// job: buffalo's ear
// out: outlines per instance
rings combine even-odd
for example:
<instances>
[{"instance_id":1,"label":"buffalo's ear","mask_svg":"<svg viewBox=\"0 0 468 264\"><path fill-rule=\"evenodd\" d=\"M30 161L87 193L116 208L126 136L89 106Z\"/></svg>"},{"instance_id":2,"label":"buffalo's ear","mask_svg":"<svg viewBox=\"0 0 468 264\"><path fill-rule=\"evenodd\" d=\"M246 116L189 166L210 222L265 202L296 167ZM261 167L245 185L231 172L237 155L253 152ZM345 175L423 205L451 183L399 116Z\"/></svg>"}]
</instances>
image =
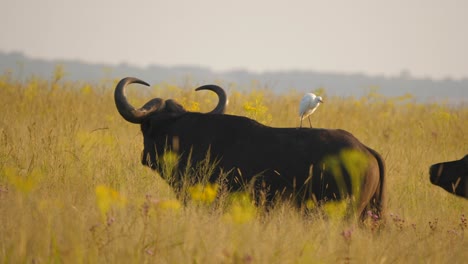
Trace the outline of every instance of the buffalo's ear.
<instances>
[{"instance_id":1,"label":"buffalo's ear","mask_svg":"<svg viewBox=\"0 0 468 264\"><path fill-rule=\"evenodd\" d=\"M187 112L183 106L176 101L172 99L168 99L166 102L166 107L165 111L169 112L170 113L183 113Z\"/></svg>"}]
</instances>

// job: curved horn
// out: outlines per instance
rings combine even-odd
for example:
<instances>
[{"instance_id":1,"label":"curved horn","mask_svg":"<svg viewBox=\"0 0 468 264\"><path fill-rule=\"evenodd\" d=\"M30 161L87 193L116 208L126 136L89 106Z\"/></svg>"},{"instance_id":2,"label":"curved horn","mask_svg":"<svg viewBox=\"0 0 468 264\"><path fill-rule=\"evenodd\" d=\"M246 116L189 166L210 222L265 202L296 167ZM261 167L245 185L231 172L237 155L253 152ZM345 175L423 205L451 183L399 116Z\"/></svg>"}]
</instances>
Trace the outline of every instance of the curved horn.
<instances>
[{"instance_id":1,"label":"curved horn","mask_svg":"<svg viewBox=\"0 0 468 264\"><path fill-rule=\"evenodd\" d=\"M127 85L134 83L150 86L149 84L139 79L132 77L126 77L120 81L117 85L115 89L114 97L116 106L118 111L123 118L129 122L137 124L141 124L146 117L151 114L155 112L164 105L164 100L157 98L153 99L146 103L142 108L136 109L129 103L126 97L126 91L125 89Z\"/></svg>"},{"instance_id":2,"label":"curved horn","mask_svg":"<svg viewBox=\"0 0 468 264\"><path fill-rule=\"evenodd\" d=\"M217 106L211 111L207 113L209 114L224 114L226 109L227 104L228 106L228 101L227 96L224 90L220 87L216 85L204 85L195 89L196 91L205 90L209 90L215 92L217 95L219 100Z\"/></svg>"}]
</instances>

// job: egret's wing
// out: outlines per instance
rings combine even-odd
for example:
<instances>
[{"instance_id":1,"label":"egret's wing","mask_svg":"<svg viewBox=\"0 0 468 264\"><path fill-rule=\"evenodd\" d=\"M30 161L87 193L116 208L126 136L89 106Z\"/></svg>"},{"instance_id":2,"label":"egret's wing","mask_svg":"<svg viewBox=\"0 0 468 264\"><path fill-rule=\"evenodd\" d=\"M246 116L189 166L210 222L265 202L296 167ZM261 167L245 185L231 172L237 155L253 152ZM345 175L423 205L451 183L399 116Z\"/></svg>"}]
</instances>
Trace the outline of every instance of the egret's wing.
<instances>
[{"instance_id":1,"label":"egret's wing","mask_svg":"<svg viewBox=\"0 0 468 264\"><path fill-rule=\"evenodd\" d=\"M299 109L299 116L300 116L304 115L309 106L309 98L307 95L303 97L300 102Z\"/></svg>"}]
</instances>

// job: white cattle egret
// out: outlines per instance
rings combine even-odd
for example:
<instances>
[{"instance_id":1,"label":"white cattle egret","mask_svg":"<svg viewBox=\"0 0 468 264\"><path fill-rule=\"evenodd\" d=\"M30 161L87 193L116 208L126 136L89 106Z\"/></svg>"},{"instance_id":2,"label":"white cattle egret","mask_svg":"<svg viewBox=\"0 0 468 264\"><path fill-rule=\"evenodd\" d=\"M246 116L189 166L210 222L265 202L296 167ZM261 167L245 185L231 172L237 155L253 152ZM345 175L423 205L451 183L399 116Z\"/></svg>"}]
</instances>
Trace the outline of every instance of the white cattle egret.
<instances>
[{"instance_id":1,"label":"white cattle egret","mask_svg":"<svg viewBox=\"0 0 468 264\"><path fill-rule=\"evenodd\" d=\"M311 128L310 116L318 107L323 101L321 96L316 96L316 95L312 93L308 93L304 95L304 96L301 100L299 108L300 123L300 127L302 127L302 120L307 117L309 120L309 124Z\"/></svg>"}]
</instances>

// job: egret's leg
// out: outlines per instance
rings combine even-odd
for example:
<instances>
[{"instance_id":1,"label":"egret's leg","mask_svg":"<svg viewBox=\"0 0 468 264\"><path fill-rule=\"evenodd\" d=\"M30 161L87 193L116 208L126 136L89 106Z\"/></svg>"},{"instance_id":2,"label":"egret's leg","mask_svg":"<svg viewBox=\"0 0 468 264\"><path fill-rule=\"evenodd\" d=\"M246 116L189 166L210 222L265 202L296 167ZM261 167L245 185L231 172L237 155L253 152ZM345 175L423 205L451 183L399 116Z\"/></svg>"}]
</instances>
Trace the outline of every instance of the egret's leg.
<instances>
[{"instance_id":1,"label":"egret's leg","mask_svg":"<svg viewBox=\"0 0 468 264\"><path fill-rule=\"evenodd\" d=\"M300 128L302 128L302 125L303 115L301 115L300 122Z\"/></svg>"},{"instance_id":2,"label":"egret's leg","mask_svg":"<svg viewBox=\"0 0 468 264\"><path fill-rule=\"evenodd\" d=\"M310 120L310 116L308 116L308 117L310 128L312 128L311 121Z\"/></svg>"}]
</instances>

